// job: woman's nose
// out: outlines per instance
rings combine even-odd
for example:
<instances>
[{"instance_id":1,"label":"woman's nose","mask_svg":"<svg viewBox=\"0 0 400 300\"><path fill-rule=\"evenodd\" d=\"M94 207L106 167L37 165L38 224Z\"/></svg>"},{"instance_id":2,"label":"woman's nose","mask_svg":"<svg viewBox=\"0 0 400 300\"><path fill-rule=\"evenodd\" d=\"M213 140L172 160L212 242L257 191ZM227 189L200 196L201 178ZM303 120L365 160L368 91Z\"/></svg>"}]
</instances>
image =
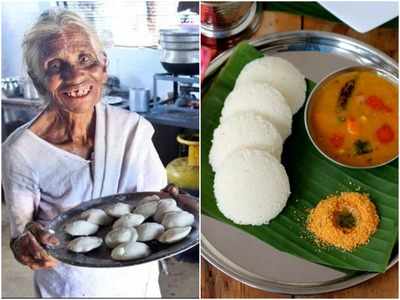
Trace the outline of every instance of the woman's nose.
<instances>
[{"instance_id":1,"label":"woman's nose","mask_svg":"<svg viewBox=\"0 0 400 300\"><path fill-rule=\"evenodd\" d=\"M74 65L70 64L65 64L61 71L61 76L65 81L69 81L72 83L79 80L79 79L83 74L83 70L78 67Z\"/></svg>"}]
</instances>

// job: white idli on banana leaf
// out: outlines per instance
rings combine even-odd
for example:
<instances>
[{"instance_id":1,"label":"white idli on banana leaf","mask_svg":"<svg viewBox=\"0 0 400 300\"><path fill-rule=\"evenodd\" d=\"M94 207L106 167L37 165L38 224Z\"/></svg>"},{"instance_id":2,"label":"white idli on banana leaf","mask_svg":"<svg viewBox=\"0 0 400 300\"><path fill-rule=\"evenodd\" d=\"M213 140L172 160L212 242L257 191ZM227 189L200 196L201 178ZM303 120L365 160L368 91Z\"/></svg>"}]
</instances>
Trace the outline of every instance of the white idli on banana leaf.
<instances>
[{"instance_id":1,"label":"white idli on banana leaf","mask_svg":"<svg viewBox=\"0 0 400 300\"><path fill-rule=\"evenodd\" d=\"M288 61L279 57L267 56L252 61L243 68L236 81L236 87L243 86L247 86L249 83L258 82L264 83L265 82L269 83L278 90L280 91L285 98L289 105L293 114L297 112L305 102L306 92L306 83L304 75L292 64Z\"/></svg>"},{"instance_id":2,"label":"white idli on banana leaf","mask_svg":"<svg viewBox=\"0 0 400 300\"><path fill-rule=\"evenodd\" d=\"M290 189L288 177L284 168L280 162L273 156L265 151L253 149L241 149L232 153L219 168L215 176L214 185L214 192L219 210L229 219L238 224L251 225L256 225L267 224L281 212L285 206L290 193Z\"/></svg>"},{"instance_id":3,"label":"white idli on banana leaf","mask_svg":"<svg viewBox=\"0 0 400 300\"><path fill-rule=\"evenodd\" d=\"M216 171L226 158L230 154L236 150L243 148L254 148L267 151L280 160L283 142L280 134L272 123L264 117L258 114L250 112L246 112L241 114L237 114L223 121L214 132L211 150L209 155L210 163L214 171Z\"/></svg>"},{"instance_id":4,"label":"white idli on banana leaf","mask_svg":"<svg viewBox=\"0 0 400 300\"><path fill-rule=\"evenodd\" d=\"M237 114L248 112L252 112L261 115L273 124L281 135L283 141L290 135L292 122L292 113L290 108L285 99L279 91L267 83L250 83L245 85L236 87L234 89L227 97L221 113L221 123Z\"/></svg>"}]
</instances>

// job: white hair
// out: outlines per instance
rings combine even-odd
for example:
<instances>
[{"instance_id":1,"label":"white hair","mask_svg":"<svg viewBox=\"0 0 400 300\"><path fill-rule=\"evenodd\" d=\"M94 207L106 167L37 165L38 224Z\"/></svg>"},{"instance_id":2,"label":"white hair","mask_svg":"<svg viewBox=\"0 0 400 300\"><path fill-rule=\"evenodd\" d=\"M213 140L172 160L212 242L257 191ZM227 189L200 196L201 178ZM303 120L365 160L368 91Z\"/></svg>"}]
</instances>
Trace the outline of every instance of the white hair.
<instances>
[{"instance_id":1,"label":"white hair","mask_svg":"<svg viewBox=\"0 0 400 300\"><path fill-rule=\"evenodd\" d=\"M27 72L33 81L38 91L41 95L45 96L47 92L44 69L40 62L40 53L45 50L45 43L52 37L59 34L62 34L66 28L73 27L78 27L82 32L86 34L94 49L98 59L100 59L101 54L104 54L103 45L95 30L77 14L69 10L55 9L51 9L41 14L38 20L30 30L25 34L22 45L23 53L23 58L27 68Z\"/></svg>"}]
</instances>

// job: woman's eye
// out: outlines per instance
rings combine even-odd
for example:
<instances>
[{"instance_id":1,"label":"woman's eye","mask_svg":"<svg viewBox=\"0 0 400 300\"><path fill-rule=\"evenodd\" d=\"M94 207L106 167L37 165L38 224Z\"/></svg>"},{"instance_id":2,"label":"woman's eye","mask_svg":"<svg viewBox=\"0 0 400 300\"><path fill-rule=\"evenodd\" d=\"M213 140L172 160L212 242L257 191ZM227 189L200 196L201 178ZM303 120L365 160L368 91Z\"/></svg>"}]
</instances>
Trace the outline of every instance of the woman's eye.
<instances>
[{"instance_id":1,"label":"woman's eye","mask_svg":"<svg viewBox=\"0 0 400 300\"><path fill-rule=\"evenodd\" d=\"M59 72L61 68L61 63L57 61L49 63L47 68L48 72L49 72L53 74Z\"/></svg>"},{"instance_id":2,"label":"woman's eye","mask_svg":"<svg viewBox=\"0 0 400 300\"><path fill-rule=\"evenodd\" d=\"M87 55L82 55L79 60L81 65L85 66L89 66L93 64L94 64L95 61L91 56Z\"/></svg>"}]
</instances>

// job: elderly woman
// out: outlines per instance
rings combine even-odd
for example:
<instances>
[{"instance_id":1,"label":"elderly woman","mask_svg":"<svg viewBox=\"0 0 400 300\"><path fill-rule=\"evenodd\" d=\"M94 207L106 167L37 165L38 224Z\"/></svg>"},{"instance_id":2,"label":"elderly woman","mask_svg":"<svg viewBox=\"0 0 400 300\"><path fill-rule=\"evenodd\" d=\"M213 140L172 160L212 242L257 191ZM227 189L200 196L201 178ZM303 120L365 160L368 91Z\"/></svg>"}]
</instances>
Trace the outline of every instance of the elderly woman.
<instances>
[{"instance_id":1,"label":"elderly woman","mask_svg":"<svg viewBox=\"0 0 400 300\"><path fill-rule=\"evenodd\" d=\"M151 140L154 131L150 123L135 113L101 104L102 88L107 79L107 59L97 35L78 15L68 11L51 11L42 15L33 27L25 36L23 43L23 52L28 73L42 97L47 100L48 105L35 119L17 129L3 145L3 185L12 233L11 248L18 261L34 270L34 283L40 297L159 297L158 264L154 262L132 267L98 269L70 266L57 261L46 253L44 245L58 242L52 235L45 231L43 225L57 215L91 199L118 193L161 190L166 184L166 173Z\"/></svg>"}]
</instances>

